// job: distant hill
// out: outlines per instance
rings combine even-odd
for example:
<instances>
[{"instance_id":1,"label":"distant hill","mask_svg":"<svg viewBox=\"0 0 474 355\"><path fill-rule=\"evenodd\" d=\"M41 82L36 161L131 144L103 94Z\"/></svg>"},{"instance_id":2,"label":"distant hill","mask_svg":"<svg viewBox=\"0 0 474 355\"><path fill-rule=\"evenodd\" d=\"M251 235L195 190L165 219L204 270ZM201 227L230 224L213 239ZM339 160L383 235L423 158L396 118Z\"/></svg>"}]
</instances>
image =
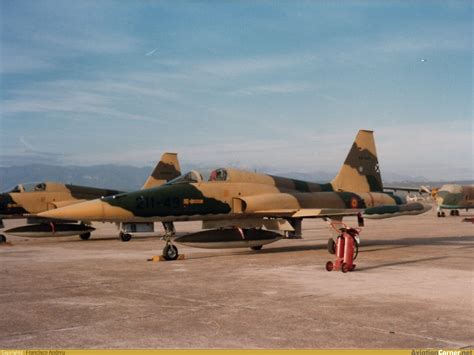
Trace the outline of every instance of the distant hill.
<instances>
[{"instance_id":1,"label":"distant hill","mask_svg":"<svg viewBox=\"0 0 474 355\"><path fill-rule=\"evenodd\" d=\"M143 184L152 171L152 166L138 168L133 166L119 165L71 166L65 166L42 164L29 164L21 166L0 167L0 191L4 191L19 183L31 182L50 181L97 187L102 187L127 191L132 190L139 189ZM335 176L335 172L324 172L320 171L308 172L279 172L272 169L257 169L258 172L267 172L273 175L279 175L303 180L319 182L328 182ZM447 182L439 181L429 181L429 179L422 177L418 177L402 176L398 174L391 174L388 172L383 174L384 182L386 184L402 186L418 186L422 184L430 186L439 186ZM182 164L182 170L185 171L198 168L189 164ZM449 181L465 184L472 184L474 181Z\"/></svg>"}]
</instances>

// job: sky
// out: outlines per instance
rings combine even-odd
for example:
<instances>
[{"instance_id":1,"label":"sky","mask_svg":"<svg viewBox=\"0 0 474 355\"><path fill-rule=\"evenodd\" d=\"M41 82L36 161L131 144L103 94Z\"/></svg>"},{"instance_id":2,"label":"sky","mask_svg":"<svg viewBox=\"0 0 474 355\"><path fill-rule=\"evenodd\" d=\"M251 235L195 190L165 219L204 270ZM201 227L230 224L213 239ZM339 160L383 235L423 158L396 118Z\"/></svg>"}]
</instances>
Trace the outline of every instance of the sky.
<instances>
[{"instance_id":1,"label":"sky","mask_svg":"<svg viewBox=\"0 0 474 355\"><path fill-rule=\"evenodd\" d=\"M0 5L1 43L0 166L36 162L69 165L121 164L139 166L154 165L164 151L177 151L182 161L200 165L232 166L273 171L338 171L359 128L374 130L382 172L449 180L473 178L472 55L472 1L68 1L21 1L1 0Z\"/></svg>"}]
</instances>

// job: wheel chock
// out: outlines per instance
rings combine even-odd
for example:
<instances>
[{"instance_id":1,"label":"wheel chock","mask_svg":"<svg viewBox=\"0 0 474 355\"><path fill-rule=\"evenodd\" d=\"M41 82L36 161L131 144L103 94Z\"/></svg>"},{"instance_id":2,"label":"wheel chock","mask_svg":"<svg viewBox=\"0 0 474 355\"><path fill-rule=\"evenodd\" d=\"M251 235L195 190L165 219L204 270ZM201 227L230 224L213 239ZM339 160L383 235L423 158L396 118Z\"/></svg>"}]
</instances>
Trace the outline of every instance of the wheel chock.
<instances>
[{"instance_id":1,"label":"wheel chock","mask_svg":"<svg viewBox=\"0 0 474 355\"><path fill-rule=\"evenodd\" d=\"M173 260L167 260L161 255L156 255L146 260L149 261L155 262L170 261L175 261ZM179 254L176 260L183 260L185 259L185 255L183 254Z\"/></svg>"}]
</instances>

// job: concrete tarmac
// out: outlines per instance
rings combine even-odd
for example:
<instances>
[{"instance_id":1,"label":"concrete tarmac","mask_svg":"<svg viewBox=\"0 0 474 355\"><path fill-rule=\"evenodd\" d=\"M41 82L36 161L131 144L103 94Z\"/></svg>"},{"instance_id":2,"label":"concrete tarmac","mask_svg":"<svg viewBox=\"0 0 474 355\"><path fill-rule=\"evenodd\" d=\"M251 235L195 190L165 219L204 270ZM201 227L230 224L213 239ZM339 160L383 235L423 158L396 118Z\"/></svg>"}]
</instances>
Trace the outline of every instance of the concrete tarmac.
<instances>
[{"instance_id":1,"label":"concrete tarmac","mask_svg":"<svg viewBox=\"0 0 474 355\"><path fill-rule=\"evenodd\" d=\"M474 346L474 318L473 275L474 229L472 223L460 223L468 214L462 211L460 217L437 218L434 210L425 215L381 220L367 220L361 235L362 244L354 273L326 272L325 263L334 257L327 252L328 226L322 220L304 220L304 240L280 240L257 252L245 249L204 250L178 246L185 259L171 262L146 262L147 258L160 254L165 242L156 237L135 237L129 242L119 242L114 224L95 224L98 229L87 242L76 237L33 239L8 236L9 244L0 246L0 348L428 348L465 348ZM176 223L178 234L200 230L200 222ZM6 227L12 227L24 221L7 221ZM350 218L346 222L354 227L356 220ZM155 226L161 231L161 224Z\"/></svg>"}]
</instances>

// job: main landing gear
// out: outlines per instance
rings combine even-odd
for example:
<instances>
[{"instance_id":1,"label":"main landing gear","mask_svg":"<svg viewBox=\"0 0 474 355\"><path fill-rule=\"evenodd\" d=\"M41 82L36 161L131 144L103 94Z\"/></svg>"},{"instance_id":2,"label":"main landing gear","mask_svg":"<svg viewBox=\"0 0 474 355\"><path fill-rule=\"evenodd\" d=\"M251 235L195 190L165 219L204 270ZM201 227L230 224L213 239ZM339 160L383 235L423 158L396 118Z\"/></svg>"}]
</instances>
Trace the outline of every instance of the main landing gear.
<instances>
[{"instance_id":1,"label":"main landing gear","mask_svg":"<svg viewBox=\"0 0 474 355\"><path fill-rule=\"evenodd\" d=\"M79 236L81 240L88 240L90 238L91 234L92 233L89 232L81 234Z\"/></svg>"},{"instance_id":2,"label":"main landing gear","mask_svg":"<svg viewBox=\"0 0 474 355\"><path fill-rule=\"evenodd\" d=\"M459 210L450 210L450 216L460 216ZM437 215L437 217L445 217L446 215L444 211L440 210L438 210Z\"/></svg>"},{"instance_id":3,"label":"main landing gear","mask_svg":"<svg viewBox=\"0 0 474 355\"><path fill-rule=\"evenodd\" d=\"M1 234L0 235L0 244L6 243L7 239L5 235Z\"/></svg>"},{"instance_id":4,"label":"main landing gear","mask_svg":"<svg viewBox=\"0 0 474 355\"><path fill-rule=\"evenodd\" d=\"M127 242L131 240L132 236L130 233L125 233L127 232L120 231L119 236L119 237L123 242Z\"/></svg>"}]
</instances>

